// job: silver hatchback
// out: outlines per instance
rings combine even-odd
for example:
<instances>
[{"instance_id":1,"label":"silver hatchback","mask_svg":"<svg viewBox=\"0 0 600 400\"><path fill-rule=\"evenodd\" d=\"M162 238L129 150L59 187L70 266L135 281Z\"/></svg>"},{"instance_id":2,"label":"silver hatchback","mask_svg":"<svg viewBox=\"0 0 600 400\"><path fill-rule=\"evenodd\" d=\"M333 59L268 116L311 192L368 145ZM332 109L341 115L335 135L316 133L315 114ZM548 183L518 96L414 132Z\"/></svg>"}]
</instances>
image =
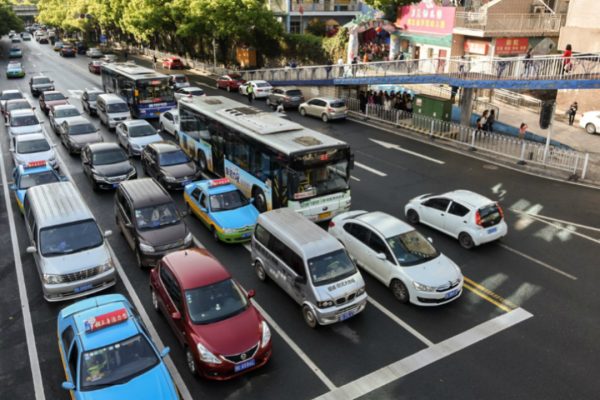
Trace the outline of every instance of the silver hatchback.
<instances>
[{"instance_id":1,"label":"silver hatchback","mask_svg":"<svg viewBox=\"0 0 600 400\"><path fill-rule=\"evenodd\" d=\"M300 114L304 116L308 115L320 118L325 122L329 122L330 120L343 119L347 118L347 107L342 99L325 97L319 97L317 98L313 98L306 102L300 104L299 109Z\"/></svg>"}]
</instances>

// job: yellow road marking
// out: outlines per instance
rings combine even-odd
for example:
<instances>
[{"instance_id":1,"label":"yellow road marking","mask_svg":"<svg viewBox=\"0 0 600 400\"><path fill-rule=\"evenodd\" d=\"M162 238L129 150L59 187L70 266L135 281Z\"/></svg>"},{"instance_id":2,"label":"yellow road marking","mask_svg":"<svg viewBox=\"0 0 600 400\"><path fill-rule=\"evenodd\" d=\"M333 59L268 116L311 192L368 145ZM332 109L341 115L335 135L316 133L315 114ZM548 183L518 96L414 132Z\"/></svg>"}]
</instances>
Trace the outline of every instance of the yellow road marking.
<instances>
[{"instance_id":1,"label":"yellow road marking","mask_svg":"<svg viewBox=\"0 0 600 400\"><path fill-rule=\"evenodd\" d=\"M506 312L509 312L519 307L483 286L464 276L464 283L463 287L480 297Z\"/></svg>"}]
</instances>

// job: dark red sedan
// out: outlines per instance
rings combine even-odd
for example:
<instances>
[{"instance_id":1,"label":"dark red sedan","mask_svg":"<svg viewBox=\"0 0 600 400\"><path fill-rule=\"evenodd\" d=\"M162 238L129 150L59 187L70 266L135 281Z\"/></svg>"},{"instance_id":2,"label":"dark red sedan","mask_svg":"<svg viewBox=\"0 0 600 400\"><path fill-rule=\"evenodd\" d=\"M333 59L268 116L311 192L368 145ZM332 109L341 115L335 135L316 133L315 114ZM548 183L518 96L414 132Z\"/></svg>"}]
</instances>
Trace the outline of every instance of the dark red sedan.
<instances>
[{"instance_id":1,"label":"dark red sedan","mask_svg":"<svg viewBox=\"0 0 600 400\"><path fill-rule=\"evenodd\" d=\"M40 94L39 101L40 108L46 115L49 113L50 107L60 105L69 104L68 97L64 96L61 92L57 91L45 91Z\"/></svg>"},{"instance_id":2,"label":"dark red sedan","mask_svg":"<svg viewBox=\"0 0 600 400\"><path fill-rule=\"evenodd\" d=\"M162 63L163 68L172 70L173 69L184 69L184 65L181 59L177 57L171 57L164 59Z\"/></svg>"},{"instance_id":3,"label":"dark red sedan","mask_svg":"<svg viewBox=\"0 0 600 400\"><path fill-rule=\"evenodd\" d=\"M216 85L217 89L225 89L229 92L231 91L238 92L239 86L246 82L240 75L234 74L228 74L222 76L217 79Z\"/></svg>"},{"instance_id":4,"label":"dark red sedan","mask_svg":"<svg viewBox=\"0 0 600 400\"><path fill-rule=\"evenodd\" d=\"M96 74L100 74L101 72L101 67L103 63L103 62L98 60L94 60L88 63L88 70L92 73Z\"/></svg>"},{"instance_id":5,"label":"dark red sedan","mask_svg":"<svg viewBox=\"0 0 600 400\"><path fill-rule=\"evenodd\" d=\"M173 252L165 256L151 272L150 283L153 307L165 315L179 342L184 346L189 371L211 380L223 380L230 379L265 365L271 356L271 332L266 322L250 301L255 291L247 292L234 280L226 269L206 250L197 248Z\"/></svg>"}]
</instances>

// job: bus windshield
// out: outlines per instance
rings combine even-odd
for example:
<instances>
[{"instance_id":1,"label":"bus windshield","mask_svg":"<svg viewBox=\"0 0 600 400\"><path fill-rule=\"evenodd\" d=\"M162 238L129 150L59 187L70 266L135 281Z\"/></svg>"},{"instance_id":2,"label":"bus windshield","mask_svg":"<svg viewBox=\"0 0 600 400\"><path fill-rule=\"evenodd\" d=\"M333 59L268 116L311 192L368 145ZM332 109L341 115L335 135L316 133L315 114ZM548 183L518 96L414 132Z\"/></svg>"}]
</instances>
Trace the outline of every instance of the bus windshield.
<instances>
[{"instance_id":1,"label":"bus windshield","mask_svg":"<svg viewBox=\"0 0 600 400\"><path fill-rule=\"evenodd\" d=\"M174 101L174 97L172 89L169 87L168 78L162 78L164 79L141 80L137 82L137 87L139 94L137 98L140 104L146 104L158 102L170 102Z\"/></svg>"},{"instance_id":2,"label":"bus windshield","mask_svg":"<svg viewBox=\"0 0 600 400\"><path fill-rule=\"evenodd\" d=\"M334 161L312 165L306 165L302 168L293 168L292 174L296 176L291 180L292 184L292 197L295 201L342 191L349 189L349 177L348 160L344 159L338 161Z\"/></svg>"}]
</instances>

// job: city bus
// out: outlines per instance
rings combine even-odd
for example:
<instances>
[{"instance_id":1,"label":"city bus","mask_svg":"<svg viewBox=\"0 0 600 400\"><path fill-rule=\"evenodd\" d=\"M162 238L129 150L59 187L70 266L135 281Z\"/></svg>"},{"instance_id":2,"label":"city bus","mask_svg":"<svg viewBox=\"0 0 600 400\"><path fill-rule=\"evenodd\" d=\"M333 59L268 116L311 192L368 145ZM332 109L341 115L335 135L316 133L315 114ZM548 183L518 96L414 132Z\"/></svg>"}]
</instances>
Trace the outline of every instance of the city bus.
<instances>
[{"instance_id":1,"label":"city bus","mask_svg":"<svg viewBox=\"0 0 600 400\"><path fill-rule=\"evenodd\" d=\"M281 117L279 113L265 112L222 96L202 96L179 100L179 126L176 132L176 139L184 151L198 163L200 169L228 179L248 197L253 199L254 204L260 212L282 207L290 207L315 222L327 221L338 214L349 210L351 205L350 172L353 167L353 155L348 144Z\"/></svg>"},{"instance_id":2,"label":"city bus","mask_svg":"<svg viewBox=\"0 0 600 400\"><path fill-rule=\"evenodd\" d=\"M102 65L101 71L103 88L105 93L115 93L124 99L129 105L132 115L136 118L158 118L161 113L176 107L176 103L173 91L169 85L169 76L164 74L158 73L152 69L142 67L132 63L107 63Z\"/></svg>"}]
</instances>

